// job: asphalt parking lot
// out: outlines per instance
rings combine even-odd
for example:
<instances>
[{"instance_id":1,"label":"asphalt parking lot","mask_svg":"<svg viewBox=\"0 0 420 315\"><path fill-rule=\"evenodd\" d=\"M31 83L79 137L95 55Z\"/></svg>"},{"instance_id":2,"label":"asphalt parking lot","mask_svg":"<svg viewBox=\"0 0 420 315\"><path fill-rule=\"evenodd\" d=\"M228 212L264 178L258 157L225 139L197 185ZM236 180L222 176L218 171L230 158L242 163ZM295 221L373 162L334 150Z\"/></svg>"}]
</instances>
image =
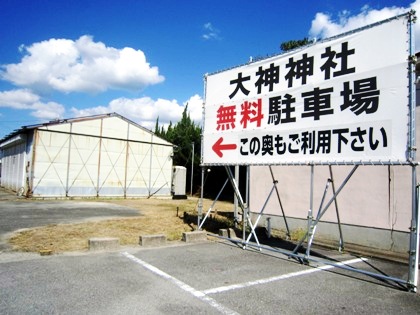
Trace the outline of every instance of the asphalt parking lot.
<instances>
[{"instance_id":1,"label":"asphalt parking lot","mask_svg":"<svg viewBox=\"0 0 420 315\"><path fill-rule=\"evenodd\" d=\"M231 243L211 241L202 244L182 245L148 249L127 248L112 252L92 253L77 253L48 256L41 256L33 254L5 253L0 255L0 314L6 314L296 314L418 314L420 309L420 295L399 290L395 285L379 281L372 278L330 267L302 265L281 255L242 249ZM340 255L339 259L350 266L405 273L405 269L400 266L370 259L366 261L347 255Z\"/></svg>"},{"instance_id":2,"label":"asphalt parking lot","mask_svg":"<svg viewBox=\"0 0 420 315\"><path fill-rule=\"evenodd\" d=\"M33 253L15 253L7 250L0 252L0 314L275 314L420 314L420 295L404 291L396 282L380 280L366 275L315 262L308 266L289 258L282 253L265 250L244 249L233 242L215 239L200 244L171 243L167 246L153 248L129 247L107 252L80 252L43 256ZM357 257L323 249L316 249L318 253L341 262L345 266L359 268L370 272L381 273L401 279L407 279L407 265L365 257ZM2 220L7 216L15 216L10 225L15 220L25 222L28 215L22 208L10 206L32 203L2 199L0 206L2 231L10 230ZM48 224L48 212L59 212L60 204L70 205L66 202L54 201L54 206L44 208L49 202L35 201L42 205L40 209L30 208L33 216L39 213L35 224ZM95 218L96 211L104 215L102 206L88 216L89 208L63 207L68 220L83 220ZM110 209L107 216L119 211L125 212L126 217L133 209ZM14 209L15 213L8 212L4 209ZM56 220L65 220L57 214ZM75 215L85 211L82 216Z\"/></svg>"}]
</instances>

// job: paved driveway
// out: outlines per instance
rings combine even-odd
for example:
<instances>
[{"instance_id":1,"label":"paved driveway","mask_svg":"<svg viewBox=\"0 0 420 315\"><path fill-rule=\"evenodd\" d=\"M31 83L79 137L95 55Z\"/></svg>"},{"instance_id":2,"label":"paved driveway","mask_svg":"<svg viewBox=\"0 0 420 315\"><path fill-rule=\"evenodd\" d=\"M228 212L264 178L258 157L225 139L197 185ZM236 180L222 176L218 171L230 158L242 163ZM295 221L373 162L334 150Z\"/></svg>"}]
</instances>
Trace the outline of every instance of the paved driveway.
<instances>
[{"instance_id":1,"label":"paved driveway","mask_svg":"<svg viewBox=\"0 0 420 315\"><path fill-rule=\"evenodd\" d=\"M6 251L0 252L0 314L275 314L419 314L420 298L418 294L404 292L398 284L343 270L331 266L314 263L310 266L302 265L282 254L264 251L246 250L227 242L207 242L209 243L144 249L139 247L127 248L111 252L75 253L47 256ZM55 223L65 223L119 216L138 216L138 210L102 202L58 201L36 201L18 200L13 196L0 198L0 236L18 229ZM365 259L335 252L325 252L325 256L336 259L350 266L403 279L407 278L407 266L373 259Z\"/></svg>"},{"instance_id":2,"label":"paved driveway","mask_svg":"<svg viewBox=\"0 0 420 315\"><path fill-rule=\"evenodd\" d=\"M82 222L88 220L95 220L119 217L131 217L140 215L138 210L123 206L103 202L91 201L74 201L70 200L50 201L46 200L40 201L35 201L18 198L3 189L0 189L0 252L9 249L6 243L7 236L12 232L21 229L49 225L49 224L70 223Z\"/></svg>"},{"instance_id":3,"label":"paved driveway","mask_svg":"<svg viewBox=\"0 0 420 315\"><path fill-rule=\"evenodd\" d=\"M280 254L263 251L243 250L239 247L228 243L208 242L207 243L144 249L136 247L103 253L79 253L45 256L32 254L6 253L0 254L0 314L7 314L296 314L420 314L420 295L399 290L397 285L324 265L305 266ZM407 267L369 259L365 260L340 253L336 258L349 266L381 271L403 276Z\"/></svg>"}]
</instances>

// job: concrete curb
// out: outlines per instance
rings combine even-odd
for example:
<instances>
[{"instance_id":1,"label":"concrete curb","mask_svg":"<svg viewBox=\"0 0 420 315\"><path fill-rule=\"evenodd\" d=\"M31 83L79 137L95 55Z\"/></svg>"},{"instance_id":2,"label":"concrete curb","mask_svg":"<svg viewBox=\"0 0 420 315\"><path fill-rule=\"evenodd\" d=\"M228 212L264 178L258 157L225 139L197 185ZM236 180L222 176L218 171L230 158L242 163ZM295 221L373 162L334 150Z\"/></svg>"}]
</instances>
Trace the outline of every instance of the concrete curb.
<instances>
[{"instance_id":1,"label":"concrete curb","mask_svg":"<svg viewBox=\"0 0 420 315\"><path fill-rule=\"evenodd\" d=\"M139 238L139 245L144 246L142 247L155 246L162 246L166 245L166 236L162 234L158 234L160 235L141 235Z\"/></svg>"},{"instance_id":2,"label":"concrete curb","mask_svg":"<svg viewBox=\"0 0 420 315\"><path fill-rule=\"evenodd\" d=\"M224 238L229 238L237 240L241 238L238 238L234 229L232 228L228 228L230 229L219 229L219 236L226 237Z\"/></svg>"},{"instance_id":3,"label":"concrete curb","mask_svg":"<svg viewBox=\"0 0 420 315\"><path fill-rule=\"evenodd\" d=\"M88 244L89 248L90 251L107 250L113 250L118 249L120 245L119 242L119 238L103 237L99 238L92 238L88 240Z\"/></svg>"},{"instance_id":4,"label":"concrete curb","mask_svg":"<svg viewBox=\"0 0 420 315\"><path fill-rule=\"evenodd\" d=\"M204 231L195 231L191 232L183 232L182 238L182 242L183 241L187 243L202 242L207 241L207 233Z\"/></svg>"}]
</instances>

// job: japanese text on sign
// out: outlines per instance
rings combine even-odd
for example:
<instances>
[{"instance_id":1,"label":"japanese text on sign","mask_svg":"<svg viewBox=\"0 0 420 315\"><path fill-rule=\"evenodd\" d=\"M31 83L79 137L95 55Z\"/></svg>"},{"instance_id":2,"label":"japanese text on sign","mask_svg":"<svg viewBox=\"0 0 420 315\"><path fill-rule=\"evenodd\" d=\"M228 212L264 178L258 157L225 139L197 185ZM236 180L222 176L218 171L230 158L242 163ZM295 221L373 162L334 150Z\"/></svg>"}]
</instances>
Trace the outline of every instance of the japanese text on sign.
<instances>
[{"instance_id":1,"label":"japanese text on sign","mask_svg":"<svg viewBox=\"0 0 420 315\"><path fill-rule=\"evenodd\" d=\"M361 31L316 44L286 55L281 55L207 76L203 142L203 164L316 163L329 163L359 161L400 161L406 159L408 95L407 57L408 53L407 24L399 18Z\"/></svg>"}]
</instances>

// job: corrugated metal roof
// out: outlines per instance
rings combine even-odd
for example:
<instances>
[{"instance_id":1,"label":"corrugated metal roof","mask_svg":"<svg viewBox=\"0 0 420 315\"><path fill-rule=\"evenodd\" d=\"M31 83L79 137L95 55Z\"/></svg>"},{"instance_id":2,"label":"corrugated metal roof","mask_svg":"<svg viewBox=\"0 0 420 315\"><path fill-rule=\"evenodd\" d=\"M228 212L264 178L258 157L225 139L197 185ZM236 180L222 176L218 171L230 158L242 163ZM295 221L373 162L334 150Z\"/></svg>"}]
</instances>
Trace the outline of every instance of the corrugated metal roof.
<instances>
[{"instance_id":1,"label":"corrugated metal roof","mask_svg":"<svg viewBox=\"0 0 420 315\"><path fill-rule=\"evenodd\" d=\"M117 117L141 129L146 132L154 135L154 133L148 129L138 124L119 114L114 112L114 113L101 114L74 118L60 119L53 120L48 122L38 124L23 126L19 129L14 130L14 131L7 135L2 139L0 141L0 145L3 143L20 134L26 134L28 131L44 127L52 126L61 124L79 122L106 118L113 117ZM165 141L169 144L171 143L157 136L156 137Z\"/></svg>"}]
</instances>

